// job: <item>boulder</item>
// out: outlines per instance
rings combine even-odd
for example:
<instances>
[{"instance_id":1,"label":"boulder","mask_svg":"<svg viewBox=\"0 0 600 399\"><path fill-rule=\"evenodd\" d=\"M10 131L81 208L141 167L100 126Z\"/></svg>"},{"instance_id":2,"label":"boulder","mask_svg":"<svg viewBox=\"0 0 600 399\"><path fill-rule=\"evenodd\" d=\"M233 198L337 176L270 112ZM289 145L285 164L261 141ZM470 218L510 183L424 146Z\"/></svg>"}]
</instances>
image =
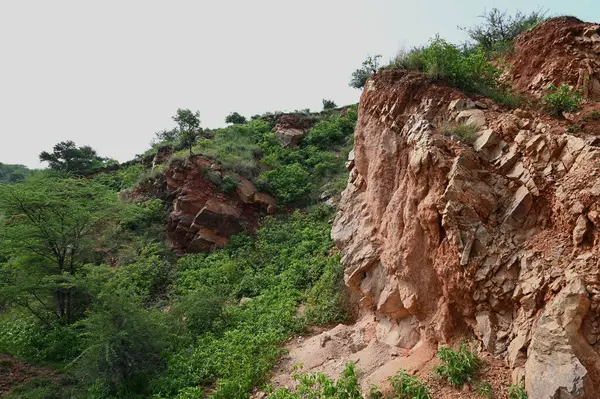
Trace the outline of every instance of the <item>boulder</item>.
<instances>
[{"instance_id":1,"label":"boulder","mask_svg":"<svg viewBox=\"0 0 600 399\"><path fill-rule=\"evenodd\" d=\"M229 204L220 201L214 198L210 198L206 203L204 207L197 214L194 221L194 225L200 227L206 227L212 230L218 235L228 236L239 233L244 229L240 222L241 211L233 206Z\"/></svg>"},{"instance_id":2,"label":"boulder","mask_svg":"<svg viewBox=\"0 0 600 399\"><path fill-rule=\"evenodd\" d=\"M236 187L236 191L244 203L250 203L254 202L254 196L257 191L256 187L249 180L245 179L240 179Z\"/></svg>"},{"instance_id":3,"label":"boulder","mask_svg":"<svg viewBox=\"0 0 600 399\"><path fill-rule=\"evenodd\" d=\"M537 322L528 351L528 358L525 365L525 386L530 399L594 399L599 397L600 393L594 385L590 377L590 371L596 374L598 370L588 370L584 363L593 368L597 367L600 363L600 357L587 342L581 333L581 325L590 305L587 291L581 279L576 279L565 286L546 308Z\"/></svg>"},{"instance_id":4,"label":"boulder","mask_svg":"<svg viewBox=\"0 0 600 399\"><path fill-rule=\"evenodd\" d=\"M456 122L474 126L475 128L480 129L486 125L486 120L485 115L483 111L478 109L471 109L462 111L458 114L456 118Z\"/></svg>"}]
</instances>

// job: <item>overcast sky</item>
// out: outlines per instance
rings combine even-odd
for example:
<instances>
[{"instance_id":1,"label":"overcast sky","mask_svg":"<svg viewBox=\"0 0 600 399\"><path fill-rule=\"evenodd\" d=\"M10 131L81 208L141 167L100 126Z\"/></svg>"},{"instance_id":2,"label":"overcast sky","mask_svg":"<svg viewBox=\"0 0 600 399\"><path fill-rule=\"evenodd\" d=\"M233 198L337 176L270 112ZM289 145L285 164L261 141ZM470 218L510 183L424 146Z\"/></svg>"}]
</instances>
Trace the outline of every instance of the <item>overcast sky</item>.
<instances>
[{"instance_id":1,"label":"overcast sky","mask_svg":"<svg viewBox=\"0 0 600 399\"><path fill-rule=\"evenodd\" d=\"M358 102L360 91L348 87L349 76L368 54L382 54L385 62L401 48L425 43L437 33L455 43L467 39L456 25L474 25L484 8L498 7L504 9L530 11L543 6L553 15L570 14L589 21L600 21L598 0L555 1L429 0L396 1L388 0L318 0L158 1L144 0L96 1L0 0L0 162L39 167L38 154L62 140L73 140L79 145L91 145L102 156L125 161L146 150L155 131L174 126L171 117L178 107L200 110L203 127L222 127L225 116L233 110L247 116L273 110L320 109L322 98L331 98L339 105Z\"/></svg>"}]
</instances>

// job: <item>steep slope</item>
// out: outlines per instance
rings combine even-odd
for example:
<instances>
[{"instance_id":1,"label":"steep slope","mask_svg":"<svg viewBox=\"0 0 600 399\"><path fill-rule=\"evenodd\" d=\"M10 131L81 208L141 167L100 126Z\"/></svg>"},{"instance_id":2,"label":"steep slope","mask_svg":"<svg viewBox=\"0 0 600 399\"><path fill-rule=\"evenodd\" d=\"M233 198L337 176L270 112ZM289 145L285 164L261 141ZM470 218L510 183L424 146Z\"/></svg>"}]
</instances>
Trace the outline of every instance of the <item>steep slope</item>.
<instances>
[{"instance_id":1,"label":"steep slope","mask_svg":"<svg viewBox=\"0 0 600 399\"><path fill-rule=\"evenodd\" d=\"M572 123L582 122L585 114L569 116L573 121L553 119L543 112L532 110L507 111L482 98L469 99L465 94L413 72L386 70L378 72L367 84L361 98L348 186L344 192L331 234L341 251L346 283L358 301L361 317L354 327L339 327L314 338L329 356L308 369L339 372L344 359L367 359L362 387L381 382L402 367L415 370L425 367L439 343L453 343L475 333L485 351L508 364L515 384L524 379L529 398L600 398L599 312L600 300L600 255L597 244L600 239L600 152L597 129L583 129L584 133L571 134L566 131ZM597 54L598 25L585 24L571 17L550 20L519 38L508 77L518 89L537 97L549 82L578 84L588 98L595 98L599 58ZM465 123L477 127L477 139L472 145L441 133L447 123ZM600 104L586 103L585 112L600 109ZM293 352L284 369L294 362ZM300 355L310 344L297 350Z\"/></svg>"}]
</instances>

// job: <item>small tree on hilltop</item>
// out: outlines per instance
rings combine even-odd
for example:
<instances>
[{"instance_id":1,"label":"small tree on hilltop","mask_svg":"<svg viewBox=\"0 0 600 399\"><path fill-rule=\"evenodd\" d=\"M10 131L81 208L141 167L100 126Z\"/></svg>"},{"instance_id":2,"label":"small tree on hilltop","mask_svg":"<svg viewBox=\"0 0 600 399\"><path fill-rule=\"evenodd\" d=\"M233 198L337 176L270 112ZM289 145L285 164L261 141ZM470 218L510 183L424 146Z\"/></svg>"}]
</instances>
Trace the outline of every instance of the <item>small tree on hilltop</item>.
<instances>
[{"instance_id":1,"label":"small tree on hilltop","mask_svg":"<svg viewBox=\"0 0 600 399\"><path fill-rule=\"evenodd\" d=\"M44 151L39 155L40 162L48 162L50 169L59 171L72 172L76 174L83 174L103 165L105 160L104 158L98 156L95 150L88 146L77 147L73 141L64 141L54 145L52 153Z\"/></svg>"},{"instance_id":2,"label":"small tree on hilltop","mask_svg":"<svg viewBox=\"0 0 600 399\"><path fill-rule=\"evenodd\" d=\"M237 112L232 112L226 117L225 121L226 123L237 124L243 124L247 122L247 119L243 116L241 115Z\"/></svg>"},{"instance_id":3,"label":"small tree on hilltop","mask_svg":"<svg viewBox=\"0 0 600 399\"><path fill-rule=\"evenodd\" d=\"M363 89L368 79L377 72L379 68L379 64L378 59L381 58L381 55L376 55L374 56L368 56L366 60L362 64L362 68L356 70L352 73L351 78L349 85L354 88Z\"/></svg>"},{"instance_id":4,"label":"small tree on hilltop","mask_svg":"<svg viewBox=\"0 0 600 399\"><path fill-rule=\"evenodd\" d=\"M336 103L334 101L326 99L323 99L322 101L324 110L333 109L337 107Z\"/></svg>"},{"instance_id":5,"label":"small tree on hilltop","mask_svg":"<svg viewBox=\"0 0 600 399\"><path fill-rule=\"evenodd\" d=\"M458 27L462 30L466 31L472 40L486 51L500 51L510 49L511 44L518 35L534 27L540 23L546 20L546 10L540 10L534 11L528 14L518 11L513 15L509 15L506 11L502 11L496 8L492 8L489 12L485 11L480 17L485 21L481 24L470 28Z\"/></svg>"},{"instance_id":6,"label":"small tree on hilltop","mask_svg":"<svg viewBox=\"0 0 600 399\"><path fill-rule=\"evenodd\" d=\"M191 157L193 154L192 149L202 131L200 127L199 111L193 112L188 109L178 109L175 116L172 118L178 125L178 140L183 147L188 149Z\"/></svg>"}]
</instances>

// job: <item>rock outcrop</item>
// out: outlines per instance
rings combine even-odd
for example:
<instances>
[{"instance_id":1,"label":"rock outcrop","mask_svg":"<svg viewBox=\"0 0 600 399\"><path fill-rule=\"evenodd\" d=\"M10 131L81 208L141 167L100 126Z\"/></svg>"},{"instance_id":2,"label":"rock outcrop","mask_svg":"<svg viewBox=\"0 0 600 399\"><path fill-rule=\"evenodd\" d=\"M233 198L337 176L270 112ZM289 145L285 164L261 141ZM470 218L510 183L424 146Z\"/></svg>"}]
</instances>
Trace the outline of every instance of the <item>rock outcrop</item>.
<instances>
[{"instance_id":1,"label":"rock outcrop","mask_svg":"<svg viewBox=\"0 0 600 399\"><path fill-rule=\"evenodd\" d=\"M342 255L346 283L356 298L362 317L377 320L372 339L409 352L425 344L452 342L474 331L485 351L504 360L511 369L514 383L525 380L530 399L600 398L600 247L600 151L596 137L586 133L569 134L566 122L533 110L504 110L485 98L469 99L465 94L413 72L384 70L368 82L361 97L349 183L342 197L331 234ZM587 81L587 97L595 98L599 59L596 49L598 26L567 18L554 19L523 35L517 42L512 79L516 87L535 95L549 82L579 84ZM455 137L442 134L440 127L451 122L471 124L479 131L475 144L468 144ZM545 62L539 64L524 49L535 45ZM580 65L591 64L583 73L579 74ZM585 106L600 110L600 105L591 103ZM578 56L566 63L572 53Z\"/></svg>"},{"instance_id":2,"label":"rock outcrop","mask_svg":"<svg viewBox=\"0 0 600 399\"><path fill-rule=\"evenodd\" d=\"M283 114L278 118L277 123L274 128L274 131L277 137L280 141L283 147L294 147L298 145L306 133L313 127L316 122L316 119L311 117L302 116L298 114Z\"/></svg>"},{"instance_id":3,"label":"rock outcrop","mask_svg":"<svg viewBox=\"0 0 600 399\"><path fill-rule=\"evenodd\" d=\"M520 91L527 91L540 98L549 83L557 85L565 83L580 89L584 96L600 100L600 25L585 23L572 16L552 19L530 31L523 34L515 42L516 56L509 74L511 84Z\"/></svg>"},{"instance_id":4,"label":"rock outcrop","mask_svg":"<svg viewBox=\"0 0 600 399\"><path fill-rule=\"evenodd\" d=\"M253 230L262 216L275 211L276 201L272 196L258 191L254 185L248 180L238 177L236 190L227 194L222 192L216 183L210 179L209 174L220 177L219 165L207 158L196 156L183 163L176 163L167 170L164 175L168 198L174 199L167 226L167 237L177 251L190 253L197 252L208 252L224 246L228 241L229 237L240 232Z\"/></svg>"}]
</instances>

